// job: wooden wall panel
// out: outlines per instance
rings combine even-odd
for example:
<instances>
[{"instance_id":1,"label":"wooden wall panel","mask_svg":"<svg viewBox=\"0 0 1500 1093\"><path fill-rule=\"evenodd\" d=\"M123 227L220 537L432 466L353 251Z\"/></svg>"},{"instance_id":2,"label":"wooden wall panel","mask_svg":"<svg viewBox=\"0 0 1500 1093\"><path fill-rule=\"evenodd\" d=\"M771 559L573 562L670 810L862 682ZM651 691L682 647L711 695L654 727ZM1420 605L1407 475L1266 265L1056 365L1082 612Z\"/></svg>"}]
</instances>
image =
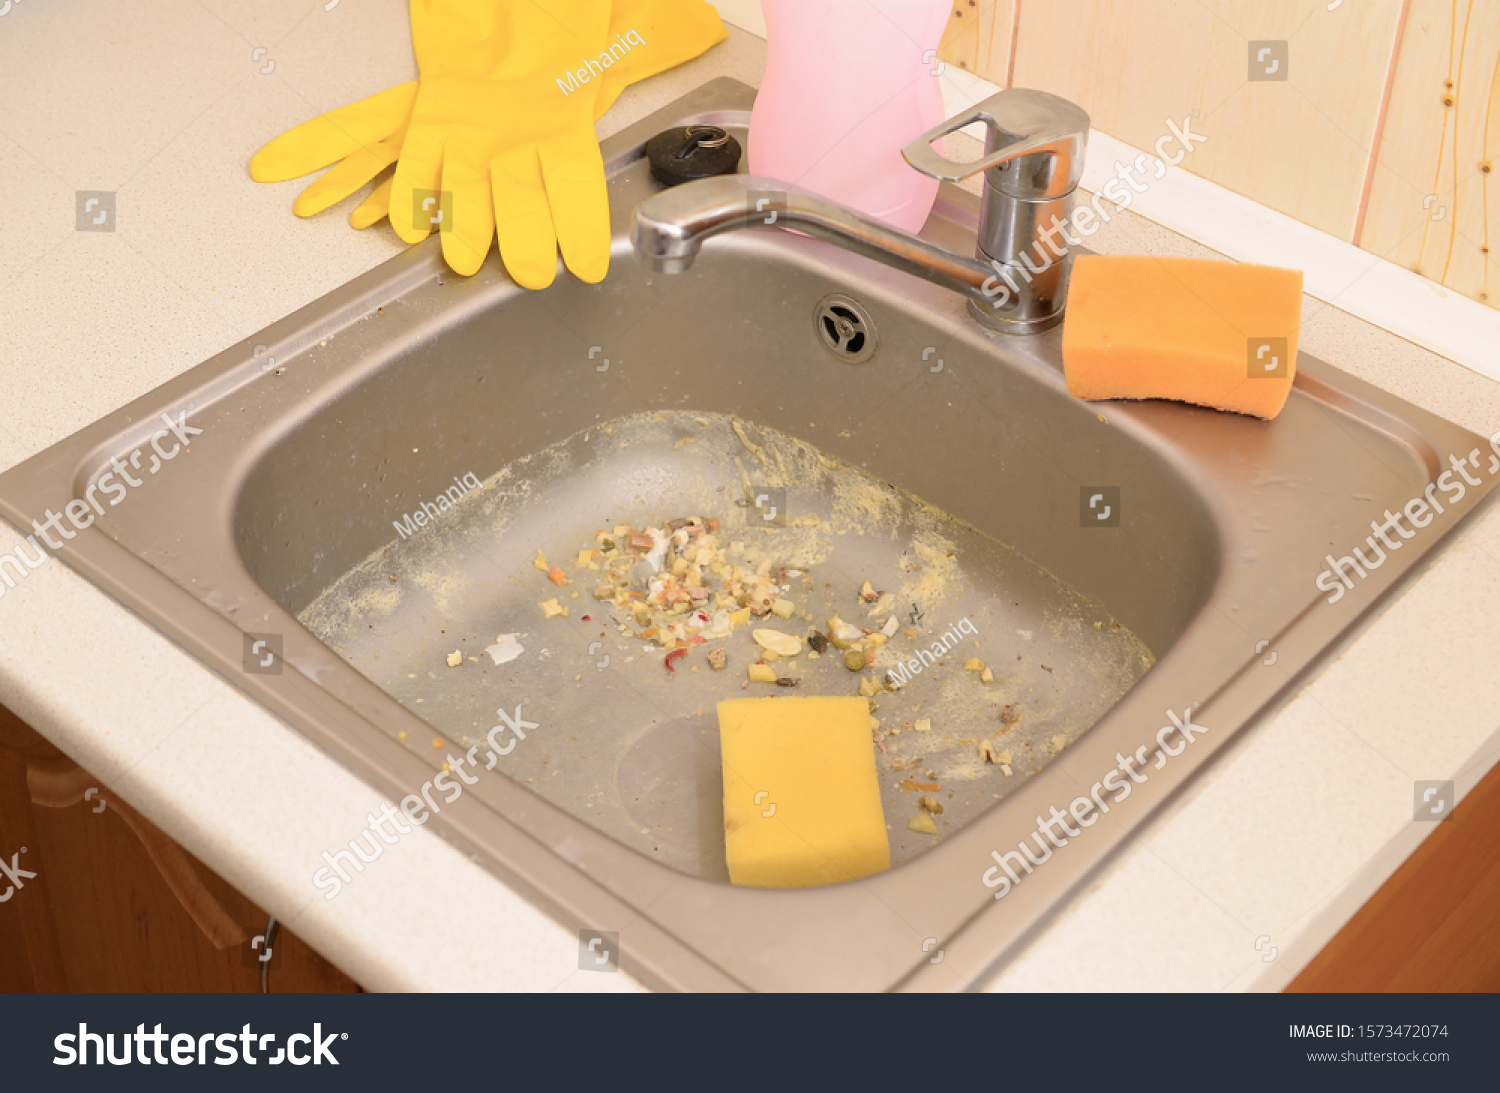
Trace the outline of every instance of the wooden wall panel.
<instances>
[{"instance_id":1,"label":"wooden wall panel","mask_svg":"<svg viewBox=\"0 0 1500 1093\"><path fill-rule=\"evenodd\" d=\"M1368 183L1369 170L1405 0L1344 0L1330 13L1327 0L956 0L941 52L945 59L1001 85L1042 88L1072 99L1090 112L1095 128L1146 150L1176 122L1197 111L1193 126L1210 137L1183 165L1186 169L1347 241L1353 241ZM1285 40L1288 44L1287 80L1250 81L1250 41ZM1005 56L1014 26L1014 64Z\"/></svg>"},{"instance_id":2,"label":"wooden wall panel","mask_svg":"<svg viewBox=\"0 0 1500 1093\"><path fill-rule=\"evenodd\" d=\"M1020 0L954 0L939 52L941 59L1003 87L1009 86L1016 7Z\"/></svg>"},{"instance_id":3,"label":"wooden wall panel","mask_svg":"<svg viewBox=\"0 0 1500 1093\"><path fill-rule=\"evenodd\" d=\"M1168 132L1168 122L1198 112L1193 127L1210 137L1183 165L1186 169L1345 240L1352 242L1400 19L1402 0L1347 1L1330 13L1326 0L1021 0L1014 83L1061 93L1089 110L1097 128L1144 150ZM1250 81L1250 42L1287 40L1286 80Z\"/></svg>"},{"instance_id":4,"label":"wooden wall panel","mask_svg":"<svg viewBox=\"0 0 1500 1093\"><path fill-rule=\"evenodd\" d=\"M1500 157L1500 4L1492 0L1413 0L1395 69L1389 108L1359 245L1492 307L1500 306L1500 270L1494 248L1500 245L1500 181L1492 167Z\"/></svg>"}]
</instances>

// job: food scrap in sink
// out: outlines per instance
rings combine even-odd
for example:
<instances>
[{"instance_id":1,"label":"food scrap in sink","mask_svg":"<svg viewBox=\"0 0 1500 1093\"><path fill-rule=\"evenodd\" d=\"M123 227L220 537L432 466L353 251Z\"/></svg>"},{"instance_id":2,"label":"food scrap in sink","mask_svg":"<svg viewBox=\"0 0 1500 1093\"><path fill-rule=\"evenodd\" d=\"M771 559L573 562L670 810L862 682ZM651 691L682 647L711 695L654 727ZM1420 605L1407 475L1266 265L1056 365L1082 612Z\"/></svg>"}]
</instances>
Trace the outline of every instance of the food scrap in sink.
<instances>
[{"instance_id":1,"label":"food scrap in sink","mask_svg":"<svg viewBox=\"0 0 1500 1093\"><path fill-rule=\"evenodd\" d=\"M805 576L805 570L774 564L771 558L755 559L740 541L721 542L718 519L694 515L667 521L663 526L640 528L626 523L595 533L595 546L578 552L577 565L594 574L593 600L621 610L615 621L623 633L674 652L725 639L753 620L791 620L799 610L789 595L792 580ZM756 631L756 639L769 652L790 658L801 651L801 638L769 629ZM560 587L572 582L538 550L534 566ZM542 604L548 618L566 614L555 598ZM711 667L723 667L724 659L710 659Z\"/></svg>"}]
</instances>

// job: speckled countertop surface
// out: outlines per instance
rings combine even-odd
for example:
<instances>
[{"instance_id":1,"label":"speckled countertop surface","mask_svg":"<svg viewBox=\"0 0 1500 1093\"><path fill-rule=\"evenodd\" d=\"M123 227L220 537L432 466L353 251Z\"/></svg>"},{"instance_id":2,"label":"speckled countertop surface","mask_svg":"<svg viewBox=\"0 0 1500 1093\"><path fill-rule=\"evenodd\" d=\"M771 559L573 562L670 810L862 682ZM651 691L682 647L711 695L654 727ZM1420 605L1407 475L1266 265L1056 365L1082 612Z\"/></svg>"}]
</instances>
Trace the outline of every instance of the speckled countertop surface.
<instances>
[{"instance_id":1,"label":"speckled countertop surface","mask_svg":"<svg viewBox=\"0 0 1500 1093\"><path fill-rule=\"evenodd\" d=\"M414 76L404 2L376 0L325 8L308 0L271 0L250 11L228 0L161 0L147 10L97 3L15 5L0 23L0 187L10 207L0 226L0 470L6 469L396 254L402 246L385 225L357 234L346 225L347 204L307 222L289 213L300 184L254 185L245 167L259 145L297 122ZM1413 779L1455 779L1464 794L1500 756L1494 711L1500 708L1500 514L1492 510L1476 523L1282 710L1242 734L1216 764L1156 819L988 985L995 989L1277 989L1284 984L1431 829L1411 821ZM0 597L0 700L369 990L638 990L627 974L579 974L576 937L442 840L421 830L385 850L387 860L330 903L309 882L324 850L345 843L380 805L375 791L71 570L49 561ZM1500 428L1500 385L1308 298L1302 348L1419 405L1486 435ZM765 43L732 28L730 40L695 62L627 91L598 128L604 137L719 74L759 84ZM1128 213L1090 241L1097 251L1194 254L1202 248ZM116 193L117 231L75 231L75 191ZM0 553L13 550L21 537L0 522Z\"/></svg>"}]
</instances>

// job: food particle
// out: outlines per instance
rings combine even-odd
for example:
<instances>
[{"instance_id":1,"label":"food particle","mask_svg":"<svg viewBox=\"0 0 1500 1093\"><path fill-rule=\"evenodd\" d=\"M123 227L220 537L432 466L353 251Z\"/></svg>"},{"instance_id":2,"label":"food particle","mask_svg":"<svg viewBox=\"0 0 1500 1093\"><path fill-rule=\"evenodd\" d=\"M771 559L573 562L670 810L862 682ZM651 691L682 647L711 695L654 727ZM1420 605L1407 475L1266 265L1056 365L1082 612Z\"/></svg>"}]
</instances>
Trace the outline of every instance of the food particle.
<instances>
[{"instance_id":1,"label":"food particle","mask_svg":"<svg viewBox=\"0 0 1500 1093\"><path fill-rule=\"evenodd\" d=\"M872 603L877 601L881 597L882 593L875 590L869 581L865 581L859 591L858 596L861 601L867 603Z\"/></svg>"},{"instance_id":2,"label":"food particle","mask_svg":"<svg viewBox=\"0 0 1500 1093\"><path fill-rule=\"evenodd\" d=\"M455 651L447 655L446 662L449 667L456 667L462 664L463 658L461 651Z\"/></svg>"},{"instance_id":3,"label":"food particle","mask_svg":"<svg viewBox=\"0 0 1500 1093\"><path fill-rule=\"evenodd\" d=\"M783 620L791 618L795 613L796 609L794 604L791 600L783 599L778 599L771 604L771 612Z\"/></svg>"},{"instance_id":4,"label":"food particle","mask_svg":"<svg viewBox=\"0 0 1500 1093\"><path fill-rule=\"evenodd\" d=\"M444 745L444 740L440 737L435 737L432 741L432 747L435 749L441 749Z\"/></svg>"},{"instance_id":5,"label":"food particle","mask_svg":"<svg viewBox=\"0 0 1500 1093\"><path fill-rule=\"evenodd\" d=\"M916 732L930 732L932 727L930 719L924 718L916 721L913 727Z\"/></svg>"},{"instance_id":6,"label":"food particle","mask_svg":"<svg viewBox=\"0 0 1500 1093\"><path fill-rule=\"evenodd\" d=\"M982 683L992 683L994 679L993 671L987 667L981 672L980 679Z\"/></svg>"},{"instance_id":7,"label":"food particle","mask_svg":"<svg viewBox=\"0 0 1500 1093\"><path fill-rule=\"evenodd\" d=\"M687 653L685 649L678 649L671 652L667 653L664 659L664 666L669 673L676 674L676 670L673 664L674 660L678 660L686 657Z\"/></svg>"},{"instance_id":8,"label":"food particle","mask_svg":"<svg viewBox=\"0 0 1500 1093\"><path fill-rule=\"evenodd\" d=\"M708 662L711 668L717 671L724 669L727 665L727 651L722 647L716 647L709 651L707 656Z\"/></svg>"},{"instance_id":9,"label":"food particle","mask_svg":"<svg viewBox=\"0 0 1500 1093\"><path fill-rule=\"evenodd\" d=\"M848 670L856 672L861 671L866 667L866 655L863 650L853 649L848 649L845 653L845 665Z\"/></svg>"},{"instance_id":10,"label":"food particle","mask_svg":"<svg viewBox=\"0 0 1500 1093\"><path fill-rule=\"evenodd\" d=\"M539 549L533 562L534 567L546 573L551 568L548 563L545 554Z\"/></svg>"},{"instance_id":11,"label":"food particle","mask_svg":"<svg viewBox=\"0 0 1500 1093\"><path fill-rule=\"evenodd\" d=\"M986 670L984 662L978 658L969 658L964 665L964 670L975 672L982 672Z\"/></svg>"},{"instance_id":12,"label":"food particle","mask_svg":"<svg viewBox=\"0 0 1500 1093\"><path fill-rule=\"evenodd\" d=\"M979 744L979 751L981 758L985 763L994 764L998 762L998 759L994 747L988 739L982 739Z\"/></svg>"},{"instance_id":13,"label":"food particle","mask_svg":"<svg viewBox=\"0 0 1500 1093\"><path fill-rule=\"evenodd\" d=\"M899 781L899 785L912 791L937 792L941 790L940 784L929 784L919 783L909 779Z\"/></svg>"},{"instance_id":14,"label":"food particle","mask_svg":"<svg viewBox=\"0 0 1500 1093\"><path fill-rule=\"evenodd\" d=\"M920 833L935 836L939 834L937 827L931 816L925 812L919 812L910 819L907 826L909 830Z\"/></svg>"},{"instance_id":15,"label":"food particle","mask_svg":"<svg viewBox=\"0 0 1500 1093\"><path fill-rule=\"evenodd\" d=\"M942 814L944 811L944 806L934 798L930 796L923 796L918 799L918 808L923 811L932 814Z\"/></svg>"},{"instance_id":16,"label":"food particle","mask_svg":"<svg viewBox=\"0 0 1500 1093\"><path fill-rule=\"evenodd\" d=\"M404 741L408 735L406 731L402 730L403 731L398 731L398 740Z\"/></svg>"},{"instance_id":17,"label":"food particle","mask_svg":"<svg viewBox=\"0 0 1500 1093\"><path fill-rule=\"evenodd\" d=\"M862 676L859 683L859 695L863 697L870 697L880 692L882 688L878 682L872 677L868 676Z\"/></svg>"},{"instance_id":18,"label":"food particle","mask_svg":"<svg viewBox=\"0 0 1500 1093\"><path fill-rule=\"evenodd\" d=\"M1001 732L1009 730L1014 724L1020 720L1021 715L1019 711L1014 710L1012 704L1005 704L1000 711L1000 720L1003 726Z\"/></svg>"},{"instance_id":19,"label":"food particle","mask_svg":"<svg viewBox=\"0 0 1500 1093\"><path fill-rule=\"evenodd\" d=\"M785 687L794 687L800 683L800 678L784 677L778 677L775 681L778 686Z\"/></svg>"},{"instance_id":20,"label":"food particle","mask_svg":"<svg viewBox=\"0 0 1500 1093\"><path fill-rule=\"evenodd\" d=\"M561 605L556 597L539 603L545 618L564 617L568 617L570 609Z\"/></svg>"},{"instance_id":21,"label":"food particle","mask_svg":"<svg viewBox=\"0 0 1500 1093\"><path fill-rule=\"evenodd\" d=\"M758 663L748 666L747 670L748 678L751 682L765 682L774 683L777 679L775 671L768 665Z\"/></svg>"},{"instance_id":22,"label":"food particle","mask_svg":"<svg viewBox=\"0 0 1500 1093\"><path fill-rule=\"evenodd\" d=\"M1068 742L1065 736L1059 735L1053 735L1051 741L1054 752L1059 753L1066 747Z\"/></svg>"},{"instance_id":23,"label":"food particle","mask_svg":"<svg viewBox=\"0 0 1500 1093\"><path fill-rule=\"evenodd\" d=\"M568 581L563 570L559 567L551 567L547 574L549 580L553 583L559 586L567 585Z\"/></svg>"},{"instance_id":24,"label":"food particle","mask_svg":"<svg viewBox=\"0 0 1500 1093\"><path fill-rule=\"evenodd\" d=\"M802 641L794 636L764 628L752 631L752 636L757 644L763 648L782 656L792 657L798 655L802 649Z\"/></svg>"},{"instance_id":25,"label":"food particle","mask_svg":"<svg viewBox=\"0 0 1500 1093\"><path fill-rule=\"evenodd\" d=\"M844 649L863 639L864 635L862 630L842 620L839 616L835 615L828 620L828 638L836 647Z\"/></svg>"},{"instance_id":26,"label":"food particle","mask_svg":"<svg viewBox=\"0 0 1500 1093\"><path fill-rule=\"evenodd\" d=\"M807 641L813 651L820 654L825 651L829 643L828 638L817 630L813 630L807 637Z\"/></svg>"}]
</instances>

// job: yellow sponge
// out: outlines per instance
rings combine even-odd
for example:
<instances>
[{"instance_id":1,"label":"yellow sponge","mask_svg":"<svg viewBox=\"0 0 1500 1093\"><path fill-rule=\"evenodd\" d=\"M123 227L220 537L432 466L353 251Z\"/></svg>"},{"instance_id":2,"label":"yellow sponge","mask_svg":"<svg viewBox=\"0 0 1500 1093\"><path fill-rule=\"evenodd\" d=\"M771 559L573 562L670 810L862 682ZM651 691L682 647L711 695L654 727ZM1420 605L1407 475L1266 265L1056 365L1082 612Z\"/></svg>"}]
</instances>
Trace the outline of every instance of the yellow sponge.
<instances>
[{"instance_id":1,"label":"yellow sponge","mask_svg":"<svg viewBox=\"0 0 1500 1093\"><path fill-rule=\"evenodd\" d=\"M1137 256L1078 256L1073 268L1061 343L1069 392L1083 399L1161 398L1178 400L1273 419L1283 409L1295 377L1303 278L1301 271L1207 260Z\"/></svg>"},{"instance_id":2,"label":"yellow sponge","mask_svg":"<svg viewBox=\"0 0 1500 1093\"><path fill-rule=\"evenodd\" d=\"M731 881L737 885L788 888L830 884L870 875L889 868L889 844L881 802L867 702L859 697L781 697L727 700L718 704L723 767L726 850Z\"/></svg>"}]
</instances>

